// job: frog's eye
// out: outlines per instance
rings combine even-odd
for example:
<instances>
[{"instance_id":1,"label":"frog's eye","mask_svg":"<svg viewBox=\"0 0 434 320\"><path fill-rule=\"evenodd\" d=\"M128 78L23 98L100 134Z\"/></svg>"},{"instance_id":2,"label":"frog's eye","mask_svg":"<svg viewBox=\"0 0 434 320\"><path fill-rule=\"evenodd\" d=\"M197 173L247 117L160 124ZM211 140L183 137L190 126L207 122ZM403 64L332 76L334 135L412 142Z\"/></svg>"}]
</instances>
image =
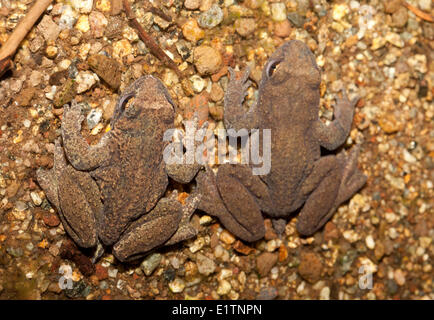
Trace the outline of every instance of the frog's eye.
<instances>
[{"instance_id":1,"label":"frog's eye","mask_svg":"<svg viewBox=\"0 0 434 320\"><path fill-rule=\"evenodd\" d=\"M135 96L135 93L133 92L127 95L123 96L119 102L120 109L120 113L123 113L127 104L129 100Z\"/></svg>"},{"instance_id":2,"label":"frog's eye","mask_svg":"<svg viewBox=\"0 0 434 320\"><path fill-rule=\"evenodd\" d=\"M277 60L273 60L275 61L271 61L268 65L266 71L267 76L270 78L274 73L281 61Z\"/></svg>"},{"instance_id":3,"label":"frog's eye","mask_svg":"<svg viewBox=\"0 0 434 320\"><path fill-rule=\"evenodd\" d=\"M136 93L132 92L131 93L123 95L120 99L115 109L114 116L113 114L112 120L113 124L119 119L124 112L125 110L126 105L130 99L134 97Z\"/></svg>"}]
</instances>

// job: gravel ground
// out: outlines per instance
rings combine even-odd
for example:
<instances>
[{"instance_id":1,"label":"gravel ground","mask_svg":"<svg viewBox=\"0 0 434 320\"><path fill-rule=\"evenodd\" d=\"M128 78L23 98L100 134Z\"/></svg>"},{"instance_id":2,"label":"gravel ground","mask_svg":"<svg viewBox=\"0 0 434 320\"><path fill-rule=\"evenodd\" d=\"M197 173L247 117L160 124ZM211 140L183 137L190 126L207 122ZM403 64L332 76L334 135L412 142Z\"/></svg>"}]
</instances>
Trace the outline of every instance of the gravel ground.
<instances>
[{"instance_id":1,"label":"gravel ground","mask_svg":"<svg viewBox=\"0 0 434 320\"><path fill-rule=\"evenodd\" d=\"M399 0L385 1L258 0L162 0L153 2L164 14L145 6L142 0L131 1L138 20L187 76L183 80L153 56L128 23L116 0L60 1L51 6L22 43L14 58L15 68L0 79L0 299L373 299L433 299L433 251L434 225L433 205L434 107L432 102L434 91L434 24L419 17ZM352 129L345 147L361 144L359 165L368 177L367 185L348 202L341 206L330 222L312 237L301 238L295 228L296 216L289 220L282 235L277 237L268 219L266 238L253 244L240 242L220 225L217 220L197 212L192 220L199 230L198 237L174 246L160 249L134 264L122 264L106 252L96 265L89 264L90 253L78 251L68 237L35 178L36 168L53 166L53 141L59 134L62 105L73 98L82 103L89 115L82 131L90 143L96 142L107 128L118 94L132 81L144 74L154 74L162 79L179 105L177 123L196 111L218 128L222 123L222 99L228 80L227 68L251 66L251 79L257 83L267 57L287 39L302 39L313 51L322 70L321 100L321 117L326 121L332 118L334 98L342 88L360 96ZM0 44L4 43L33 0L0 0ZM431 0L410 0L406 3L432 16L434 12ZM249 91L247 104L254 100L256 90L254 85ZM99 54L105 54L108 67L102 68Z\"/></svg>"}]
</instances>

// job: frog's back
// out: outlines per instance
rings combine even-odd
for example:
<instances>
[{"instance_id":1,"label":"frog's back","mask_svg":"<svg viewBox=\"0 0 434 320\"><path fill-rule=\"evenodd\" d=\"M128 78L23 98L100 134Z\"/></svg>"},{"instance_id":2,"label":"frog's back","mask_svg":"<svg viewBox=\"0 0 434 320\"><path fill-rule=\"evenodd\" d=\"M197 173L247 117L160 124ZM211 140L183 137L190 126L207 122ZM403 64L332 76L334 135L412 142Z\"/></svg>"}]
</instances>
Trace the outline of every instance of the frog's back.
<instances>
[{"instance_id":1,"label":"frog's back","mask_svg":"<svg viewBox=\"0 0 434 320\"><path fill-rule=\"evenodd\" d=\"M263 123L261 129L271 128L271 166L270 173L262 178L269 188L271 197L274 205L269 215L282 216L297 209L305 200L300 198L299 193L301 185L312 170L313 163L320 157L320 147L317 141L313 136L312 131L312 125L318 117L312 114L311 110L317 110L316 101L307 101L302 97L292 97L292 99L285 98L284 103L275 98L264 103L271 103L276 107L268 107L263 109L268 111L262 114Z\"/></svg>"},{"instance_id":2,"label":"frog's back","mask_svg":"<svg viewBox=\"0 0 434 320\"><path fill-rule=\"evenodd\" d=\"M122 141L118 140L115 144L111 159L106 165L95 170L92 175L100 186L104 204L103 220L101 233L112 238L110 242L115 242L119 236L130 222L153 208L164 193L168 183L168 179L164 169L162 154L163 146L154 141L162 141L162 134L155 130L146 134L140 131L122 135Z\"/></svg>"}]
</instances>

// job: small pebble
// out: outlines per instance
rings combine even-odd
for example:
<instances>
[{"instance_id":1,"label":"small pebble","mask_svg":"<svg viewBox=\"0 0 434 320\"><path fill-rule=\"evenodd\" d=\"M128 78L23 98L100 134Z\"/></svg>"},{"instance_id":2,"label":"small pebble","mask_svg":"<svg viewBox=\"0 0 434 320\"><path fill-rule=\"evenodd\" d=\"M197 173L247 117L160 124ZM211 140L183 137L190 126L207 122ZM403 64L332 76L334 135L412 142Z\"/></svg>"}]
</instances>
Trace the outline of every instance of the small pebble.
<instances>
[{"instance_id":1,"label":"small pebble","mask_svg":"<svg viewBox=\"0 0 434 320\"><path fill-rule=\"evenodd\" d=\"M40 206L42 204L42 200L38 193L36 192L31 192L30 195L31 198L33 203L37 206Z\"/></svg>"},{"instance_id":2,"label":"small pebble","mask_svg":"<svg viewBox=\"0 0 434 320\"><path fill-rule=\"evenodd\" d=\"M99 79L97 75L89 71L80 71L77 75L76 79L77 87L77 93L82 93L90 89Z\"/></svg>"},{"instance_id":3,"label":"small pebble","mask_svg":"<svg viewBox=\"0 0 434 320\"><path fill-rule=\"evenodd\" d=\"M169 289L174 293L181 293L184 289L186 285L185 284L184 280L183 280L180 278L176 277L174 280L169 283Z\"/></svg>"},{"instance_id":4,"label":"small pebble","mask_svg":"<svg viewBox=\"0 0 434 320\"><path fill-rule=\"evenodd\" d=\"M274 266L278 259L278 255L274 253L264 252L263 253L259 255L256 259L256 267L260 275L264 277L268 274L272 267Z\"/></svg>"},{"instance_id":5,"label":"small pebble","mask_svg":"<svg viewBox=\"0 0 434 320\"><path fill-rule=\"evenodd\" d=\"M84 33L88 32L90 29L90 27L89 16L85 15L81 15L83 16L80 16L75 26L76 29Z\"/></svg>"},{"instance_id":6,"label":"small pebble","mask_svg":"<svg viewBox=\"0 0 434 320\"><path fill-rule=\"evenodd\" d=\"M212 101L217 102L223 99L224 95L224 92L220 85L217 83L213 83L211 87L210 96L210 97Z\"/></svg>"},{"instance_id":7,"label":"small pebble","mask_svg":"<svg viewBox=\"0 0 434 320\"><path fill-rule=\"evenodd\" d=\"M205 37L205 33L203 29L200 28L196 20L194 19L189 19L182 27L182 31L184 36L188 41L195 42Z\"/></svg>"},{"instance_id":8,"label":"small pebble","mask_svg":"<svg viewBox=\"0 0 434 320\"><path fill-rule=\"evenodd\" d=\"M394 273L394 278L396 282L399 286L403 286L405 284L406 280L404 272L400 269L396 269Z\"/></svg>"},{"instance_id":9,"label":"small pebble","mask_svg":"<svg viewBox=\"0 0 434 320\"><path fill-rule=\"evenodd\" d=\"M48 58L52 59L56 57L58 53L58 48L54 46L47 46L46 50L46 54Z\"/></svg>"},{"instance_id":10,"label":"small pebble","mask_svg":"<svg viewBox=\"0 0 434 320\"><path fill-rule=\"evenodd\" d=\"M425 11L430 11L432 6L432 0L419 0L418 3L419 8Z\"/></svg>"},{"instance_id":11,"label":"small pebble","mask_svg":"<svg viewBox=\"0 0 434 320\"><path fill-rule=\"evenodd\" d=\"M96 54L88 57L88 63L91 69L100 77L110 86L114 89L119 88L121 84L121 80L122 72L120 64L114 59L101 54Z\"/></svg>"},{"instance_id":12,"label":"small pebble","mask_svg":"<svg viewBox=\"0 0 434 320\"><path fill-rule=\"evenodd\" d=\"M402 4L401 5L402 0L389 0L384 2L384 8L386 13L393 13L397 11L401 6Z\"/></svg>"},{"instance_id":13,"label":"small pebble","mask_svg":"<svg viewBox=\"0 0 434 320\"><path fill-rule=\"evenodd\" d=\"M185 8L190 10L194 10L198 9L201 3L201 1L199 0L185 0L184 2L184 6Z\"/></svg>"},{"instance_id":14,"label":"small pebble","mask_svg":"<svg viewBox=\"0 0 434 320\"><path fill-rule=\"evenodd\" d=\"M261 288L259 293L256 298L258 300L271 300L275 299L278 295L278 292L276 288L272 287L264 287L262 288Z\"/></svg>"},{"instance_id":15,"label":"small pebble","mask_svg":"<svg viewBox=\"0 0 434 320\"><path fill-rule=\"evenodd\" d=\"M45 224L46 225L50 227L56 227L60 224L60 220L57 215L57 214L50 212L45 212L42 214L42 218ZM57 248L59 249L58 246Z\"/></svg>"},{"instance_id":16,"label":"small pebble","mask_svg":"<svg viewBox=\"0 0 434 320\"><path fill-rule=\"evenodd\" d=\"M220 240L226 244L230 244L234 243L236 239L235 238L232 234L225 230L223 230L220 234Z\"/></svg>"},{"instance_id":17,"label":"small pebble","mask_svg":"<svg viewBox=\"0 0 434 320\"><path fill-rule=\"evenodd\" d=\"M77 20L78 17L76 11L72 9L73 8L69 5L64 5L62 9L62 13L60 18L59 21L59 25L60 29L71 29L74 25Z\"/></svg>"},{"instance_id":18,"label":"small pebble","mask_svg":"<svg viewBox=\"0 0 434 320\"><path fill-rule=\"evenodd\" d=\"M217 290L217 294L221 296L228 294L232 288L230 283L226 280L221 280L219 283Z\"/></svg>"},{"instance_id":19,"label":"small pebble","mask_svg":"<svg viewBox=\"0 0 434 320\"><path fill-rule=\"evenodd\" d=\"M55 23L49 15L43 15L43 17L41 21L38 25L37 27L40 33L45 39L47 41L55 41L57 38L61 30L59 26Z\"/></svg>"},{"instance_id":20,"label":"small pebble","mask_svg":"<svg viewBox=\"0 0 434 320\"><path fill-rule=\"evenodd\" d=\"M278 22L283 21L287 19L286 8L285 3L281 3L279 2L277 3L271 3L271 16L273 20L274 21Z\"/></svg>"},{"instance_id":21,"label":"small pebble","mask_svg":"<svg viewBox=\"0 0 434 320\"><path fill-rule=\"evenodd\" d=\"M131 54L132 54L133 50L133 48L130 42L126 39L122 39L113 43L113 57L118 58L122 58Z\"/></svg>"},{"instance_id":22,"label":"small pebble","mask_svg":"<svg viewBox=\"0 0 434 320\"><path fill-rule=\"evenodd\" d=\"M155 269L157 268L160 263L162 259L162 255L158 253L153 253L146 257L141 264L141 268L145 274L146 276L150 276Z\"/></svg>"},{"instance_id":23,"label":"small pebble","mask_svg":"<svg viewBox=\"0 0 434 320\"><path fill-rule=\"evenodd\" d=\"M194 56L194 63L196 68L201 75L207 75L215 73L219 70L222 64L222 58L220 54L217 50L212 47L204 45L195 48L193 56Z\"/></svg>"},{"instance_id":24,"label":"small pebble","mask_svg":"<svg viewBox=\"0 0 434 320\"><path fill-rule=\"evenodd\" d=\"M296 27L299 28L303 27L305 20L303 17L296 12L290 12L287 17L290 22Z\"/></svg>"},{"instance_id":25,"label":"small pebble","mask_svg":"<svg viewBox=\"0 0 434 320\"><path fill-rule=\"evenodd\" d=\"M375 247L375 242L372 236L373 235L368 235L365 239L366 246L370 249L373 250Z\"/></svg>"},{"instance_id":26,"label":"small pebble","mask_svg":"<svg viewBox=\"0 0 434 320\"><path fill-rule=\"evenodd\" d=\"M311 283L315 283L320 279L322 271L323 266L321 258L317 253L310 252L306 252L301 254L300 263L298 267L298 271L302 278Z\"/></svg>"},{"instance_id":27,"label":"small pebble","mask_svg":"<svg viewBox=\"0 0 434 320\"><path fill-rule=\"evenodd\" d=\"M286 19L283 21L275 23L274 28L274 34L279 37L283 38L288 37L291 33L291 25L289 21L289 20Z\"/></svg>"},{"instance_id":28,"label":"small pebble","mask_svg":"<svg viewBox=\"0 0 434 320\"><path fill-rule=\"evenodd\" d=\"M118 269L112 268L108 268L108 276L111 278L116 278L118 273Z\"/></svg>"},{"instance_id":29,"label":"small pebble","mask_svg":"<svg viewBox=\"0 0 434 320\"><path fill-rule=\"evenodd\" d=\"M104 31L108 24L108 21L106 17L100 12L96 11L92 11L92 12L89 16L90 29L95 38L100 38L104 35Z\"/></svg>"},{"instance_id":30,"label":"small pebble","mask_svg":"<svg viewBox=\"0 0 434 320\"><path fill-rule=\"evenodd\" d=\"M90 13L92 9L93 4L93 0L71 0L70 2L73 8L80 11L80 13Z\"/></svg>"},{"instance_id":31,"label":"small pebble","mask_svg":"<svg viewBox=\"0 0 434 320\"><path fill-rule=\"evenodd\" d=\"M189 248L190 252L194 253L198 251L203 247L205 243L203 238L201 237L199 237L191 244Z\"/></svg>"},{"instance_id":32,"label":"small pebble","mask_svg":"<svg viewBox=\"0 0 434 320\"><path fill-rule=\"evenodd\" d=\"M399 34L392 32L388 32L385 37L385 40L395 46L399 48L403 48L405 43L404 42L400 36Z\"/></svg>"},{"instance_id":33,"label":"small pebble","mask_svg":"<svg viewBox=\"0 0 434 320\"><path fill-rule=\"evenodd\" d=\"M235 25L235 31L240 35L244 37L246 37L254 32L256 28L256 24L255 19L249 18L244 18L236 20Z\"/></svg>"},{"instance_id":34,"label":"small pebble","mask_svg":"<svg viewBox=\"0 0 434 320\"><path fill-rule=\"evenodd\" d=\"M322 288L320 292L320 300L330 300L330 293L331 291L329 287L326 286Z\"/></svg>"},{"instance_id":35,"label":"small pebble","mask_svg":"<svg viewBox=\"0 0 434 320\"><path fill-rule=\"evenodd\" d=\"M102 116L102 110L98 108L96 109L92 109L87 116L87 124L89 129L93 129L100 121Z\"/></svg>"},{"instance_id":36,"label":"small pebble","mask_svg":"<svg viewBox=\"0 0 434 320\"><path fill-rule=\"evenodd\" d=\"M197 258L196 262L197 262L198 271L199 273L204 275L207 276L215 272L216 266L216 265L213 260L199 253L196 258Z\"/></svg>"},{"instance_id":37,"label":"small pebble","mask_svg":"<svg viewBox=\"0 0 434 320\"><path fill-rule=\"evenodd\" d=\"M96 0L95 7L96 9L101 11L102 12L110 12L112 9L111 2L115 3L118 7L121 1L117 0L116 1L106 0ZM116 12L112 12L113 16L114 15L118 14Z\"/></svg>"},{"instance_id":38,"label":"small pebble","mask_svg":"<svg viewBox=\"0 0 434 320\"><path fill-rule=\"evenodd\" d=\"M223 12L221 8L216 4L213 4L210 9L202 13L201 14L198 19L198 24L203 28L211 29L215 27L221 23L223 19Z\"/></svg>"},{"instance_id":39,"label":"small pebble","mask_svg":"<svg viewBox=\"0 0 434 320\"><path fill-rule=\"evenodd\" d=\"M332 18L337 21L340 21L349 13L349 9L347 5L348 4L342 3L338 4L336 4L333 6L332 13Z\"/></svg>"}]
</instances>

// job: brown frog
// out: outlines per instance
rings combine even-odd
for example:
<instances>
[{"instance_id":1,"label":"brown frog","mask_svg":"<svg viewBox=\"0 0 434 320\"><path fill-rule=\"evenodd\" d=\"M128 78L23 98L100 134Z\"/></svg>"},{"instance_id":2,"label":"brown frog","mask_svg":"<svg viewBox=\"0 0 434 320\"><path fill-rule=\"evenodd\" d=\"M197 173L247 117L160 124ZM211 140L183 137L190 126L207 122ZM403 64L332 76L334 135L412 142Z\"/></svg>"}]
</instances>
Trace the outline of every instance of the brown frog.
<instances>
[{"instance_id":1,"label":"brown frog","mask_svg":"<svg viewBox=\"0 0 434 320\"><path fill-rule=\"evenodd\" d=\"M227 129L271 129L271 162L270 171L263 175L252 175L252 165L228 164L220 165L216 176L208 167L206 172L200 172L196 179L203 195L198 208L208 213L218 217L227 229L242 239L252 242L263 237L265 232L262 211L277 221L281 218L285 218L298 210L297 230L303 235L311 235L328 221L340 204L347 200L365 184L366 176L357 167L358 147L353 148L347 155L344 151L338 153L321 156L321 147L330 150L334 150L344 143L349 133L357 100L349 101L344 92L342 100L338 98L334 113L334 119L330 125L325 125L318 117L320 97L319 88L321 80L320 73L313 54L302 41L292 40L284 44L275 51L266 63L259 86L259 95L257 103L246 112L241 108L248 85L248 69L239 81L235 79L234 71L230 70L231 77L225 97L224 110L224 121Z\"/></svg>"},{"instance_id":2,"label":"brown frog","mask_svg":"<svg viewBox=\"0 0 434 320\"><path fill-rule=\"evenodd\" d=\"M77 103L65 108L61 127L63 147L58 139L55 144L54 167L50 171L38 169L37 177L49 200L57 209L65 229L78 245L85 248L94 247L101 241L106 246L113 246L113 253L121 261L131 260L139 257L156 246L172 244L196 235L196 231L189 223L189 219L196 207L200 196L195 193L187 198L185 204L181 205L177 198L177 192L173 192L168 198L164 197L168 183L168 176L181 183L186 183L193 179L199 168L199 165L166 165L163 159L163 151L168 142L163 141L163 134L174 125L175 106L167 90L159 79L149 76L143 76L128 87L120 98L111 121L111 130L105 133L97 145L89 145L80 133L81 125L84 118Z\"/></svg>"}]
</instances>

